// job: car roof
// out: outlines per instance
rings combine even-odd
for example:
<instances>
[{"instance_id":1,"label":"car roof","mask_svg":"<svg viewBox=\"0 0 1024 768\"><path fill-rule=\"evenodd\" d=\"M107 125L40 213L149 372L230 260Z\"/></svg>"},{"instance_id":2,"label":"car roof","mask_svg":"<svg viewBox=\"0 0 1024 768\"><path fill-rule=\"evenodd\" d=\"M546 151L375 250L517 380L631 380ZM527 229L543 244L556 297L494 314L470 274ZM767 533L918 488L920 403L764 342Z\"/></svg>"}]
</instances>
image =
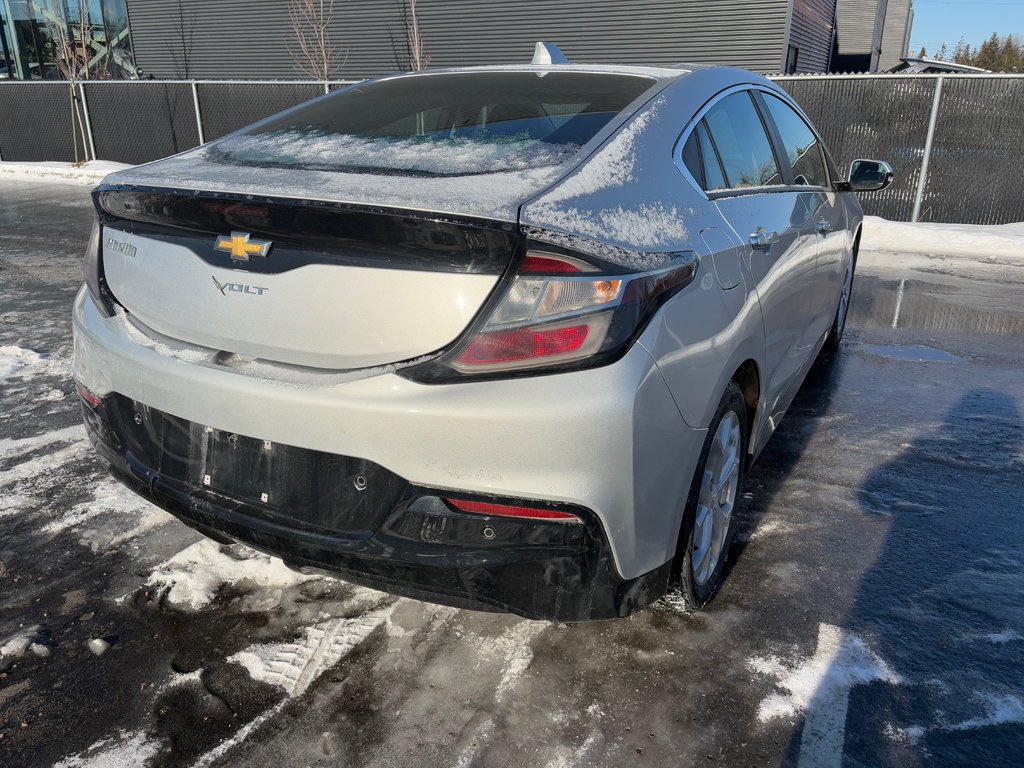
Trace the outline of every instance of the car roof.
<instances>
[{"instance_id":1,"label":"car roof","mask_svg":"<svg viewBox=\"0 0 1024 768\"><path fill-rule=\"evenodd\" d=\"M675 80L686 76L699 69L710 69L713 65L692 64L686 63L674 65L633 65L570 63L568 64L546 64L542 65L526 64L488 65L440 68L415 72L401 73L385 76L379 79L388 79L402 77L420 77L456 73L522 72L528 73L572 72L587 73L601 73L649 77L659 81Z\"/></svg>"}]
</instances>

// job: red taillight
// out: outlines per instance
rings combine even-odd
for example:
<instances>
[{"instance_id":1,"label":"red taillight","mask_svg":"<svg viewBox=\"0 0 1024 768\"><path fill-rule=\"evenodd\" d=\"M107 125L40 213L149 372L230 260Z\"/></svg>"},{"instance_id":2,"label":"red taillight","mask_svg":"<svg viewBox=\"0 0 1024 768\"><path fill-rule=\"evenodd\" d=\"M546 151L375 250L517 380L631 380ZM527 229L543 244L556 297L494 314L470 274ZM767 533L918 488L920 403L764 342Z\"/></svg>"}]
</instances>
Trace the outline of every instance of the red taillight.
<instances>
[{"instance_id":1,"label":"red taillight","mask_svg":"<svg viewBox=\"0 0 1024 768\"><path fill-rule=\"evenodd\" d=\"M458 362L464 365L489 365L498 363L511 362L574 352L582 347L586 340L590 329L590 325L585 324L549 330L521 328L481 334L457 357Z\"/></svg>"},{"instance_id":2,"label":"red taillight","mask_svg":"<svg viewBox=\"0 0 1024 768\"><path fill-rule=\"evenodd\" d=\"M487 515L511 517L556 520L569 519L574 520L579 519L574 514L551 510L493 503L472 501L449 498L446 501L460 511Z\"/></svg>"},{"instance_id":3,"label":"red taillight","mask_svg":"<svg viewBox=\"0 0 1024 768\"><path fill-rule=\"evenodd\" d=\"M519 274L577 274L584 271L575 260L534 253L528 253Z\"/></svg>"},{"instance_id":4,"label":"red taillight","mask_svg":"<svg viewBox=\"0 0 1024 768\"><path fill-rule=\"evenodd\" d=\"M101 402L100 398L82 385L76 382L77 389L82 399L89 405L94 408L98 407Z\"/></svg>"}]
</instances>

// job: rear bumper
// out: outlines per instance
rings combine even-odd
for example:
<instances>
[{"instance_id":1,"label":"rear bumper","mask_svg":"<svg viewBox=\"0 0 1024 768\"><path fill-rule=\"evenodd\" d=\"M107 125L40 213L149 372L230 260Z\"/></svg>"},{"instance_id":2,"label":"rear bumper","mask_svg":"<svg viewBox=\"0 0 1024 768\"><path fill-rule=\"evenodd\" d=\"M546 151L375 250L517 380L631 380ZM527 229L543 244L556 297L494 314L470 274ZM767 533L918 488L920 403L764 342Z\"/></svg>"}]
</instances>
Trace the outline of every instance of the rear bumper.
<instances>
[{"instance_id":1,"label":"rear bumper","mask_svg":"<svg viewBox=\"0 0 1024 768\"><path fill-rule=\"evenodd\" d=\"M528 618L571 621L619 618L641 609L664 592L669 578L670 562L635 579L623 579L616 570L602 526L592 511L567 505L543 505L577 515L580 522L511 519L458 512L443 502L445 491L418 487L372 462L232 435L165 414L116 393L94 405L83 403L84 420L90 440L121 482L204 534L221 541L235 540L280 557L292 568L329 572L352 582L401 595L459 607L512 612ZM229 492L216 487L226 481L233 486Z\"/></svg>"},{"instance_id":2,"label":"rear bumper","mask_svg":"<svg viewBox=\"0 0 1024 768\"><path fill-rule=\"evenodd\" d=\"M258 363L237 364L212 350L189 346L149 333L125 316L103 317L84 288L76 299L73 320L75 340L74 378L98 396L117 395L188 423L331 456L354 457L377 466L415 488L457 489L463 495L531 500L589 511L619 582L631 582L661 568L673 558L683 505L706 432L688 428L649 353L639 344L614 365L566 374L460 384L426 385L407 380L387 369L349 373L297 369ZM120 468L115 455L107 457L122 476L129 470L122 451ZM187 508L174 513L186 518Z\"/></svg>"}]
</instances>

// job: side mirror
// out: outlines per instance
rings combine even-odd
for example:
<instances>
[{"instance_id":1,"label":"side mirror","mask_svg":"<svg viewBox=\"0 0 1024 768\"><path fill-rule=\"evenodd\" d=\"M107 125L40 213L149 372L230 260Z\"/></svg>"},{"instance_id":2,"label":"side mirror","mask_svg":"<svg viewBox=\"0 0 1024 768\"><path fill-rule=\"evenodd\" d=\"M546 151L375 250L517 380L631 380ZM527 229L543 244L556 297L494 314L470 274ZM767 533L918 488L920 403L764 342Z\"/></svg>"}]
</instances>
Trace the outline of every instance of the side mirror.
<instances>
[{"instance_id":1,"label":"side mirror","mask_svg":"<svg viewBox=\"0 0 1024 768\"><path fill-rule=\"evenodd\" d=\"M892 167L884 161L866 160L854 160L850 168L849 178L850 190L858 192L880 191L891 185L894 175Z\"/></svg>"}]
</instances>

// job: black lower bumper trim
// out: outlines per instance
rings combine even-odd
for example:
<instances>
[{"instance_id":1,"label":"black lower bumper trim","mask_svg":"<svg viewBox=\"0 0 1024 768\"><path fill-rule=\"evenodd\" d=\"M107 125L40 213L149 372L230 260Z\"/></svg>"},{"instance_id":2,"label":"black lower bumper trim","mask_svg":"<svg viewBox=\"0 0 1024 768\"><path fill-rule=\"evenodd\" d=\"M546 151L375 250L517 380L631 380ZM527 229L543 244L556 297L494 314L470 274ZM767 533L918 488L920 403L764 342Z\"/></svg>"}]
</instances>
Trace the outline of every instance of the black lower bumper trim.
<instances>
[{"instance_id":1,"label":"black lower bumper trim","mask_svg":"<svg viewBox=\"0 0 1024 768\"><path fill-rule=\"evenodd\" d=\"M150 408L115 394L104 398L98 407L82 404L90 440L121 482L205 535L219 541L238 541L281 558L292 568L334 574L350 582L404 596L457 607L514 613L528 618L571 621L619 618L637 611L664 593L668 583L671 562L635 579L623 579L617 572L602 525L591 511L567 505L542 505L577 515L579 522L524 520L460 512L446 505L440 498L461 493L418 487L370 461L271 443L207 428Z\"/></svg>"}]
</instances>

